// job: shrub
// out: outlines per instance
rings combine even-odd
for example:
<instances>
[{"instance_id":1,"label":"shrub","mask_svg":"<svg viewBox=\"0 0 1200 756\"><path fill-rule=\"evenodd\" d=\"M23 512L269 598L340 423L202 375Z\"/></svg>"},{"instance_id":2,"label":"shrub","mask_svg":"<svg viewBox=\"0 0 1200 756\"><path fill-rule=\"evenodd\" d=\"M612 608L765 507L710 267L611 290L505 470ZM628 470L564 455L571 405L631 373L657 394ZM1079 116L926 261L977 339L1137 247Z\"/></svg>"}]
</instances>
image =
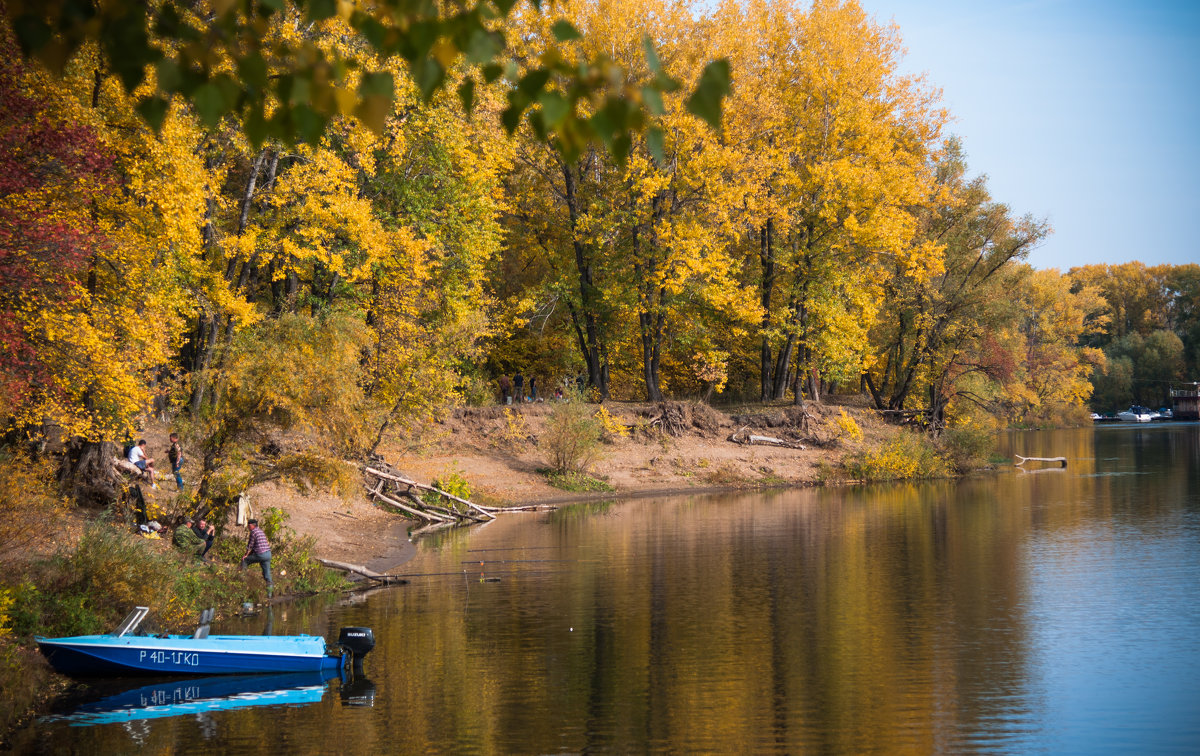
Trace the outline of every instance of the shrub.
<instances>
[{"instance_id":1,"label":"shrub","mask_svg":"<svg viewBox=\"0 0 1200 756\"><path fill-rule=\"evenodd\" d=\"M629 428L612 416L604 406L601 406L595 414L596 419L600 422L604 433L604 440L611 441L617 438L628 438L630 434Z\"/></svg>"},{"instance_id":2,"label":"shrub","mask_svg":"<svg viewBox=\"0 0 1200 756\"><path fill-rule=\"evenodd\" d=\"M601 421L590 412L586 404L574 398L569 401L555 404L546 422L546 428L541 441L550 454L550 463L556 472L586 472L601 455L602 438L604 427Z\"/></svg>"},{"instance_id":3,"label":"shrub","mask_svg":"<svg viewBox=\"0 0 1200 756\"><path fill-rule=\"evenodd\" d=\"M459 498L469 500L472 492L470 483L465 479L457 468L451 466L444 471L441 476L431 482L432 486ZM452 500L446 501L439 493L431 491L427 491L422 494L422 499L428 504L436 506L442 506L449 505L452 509L457 504Z\"/></svg>"},{"instance_id":4,"label":"shrub","mask_svg":"<svg viewBox=\"0 0 1200 756\"><path fill-rule=\"evenodd\" d=\"M979 467L986 463L996 447L996 436L992 430L976 425L966 425L948 429L942 436L940 441L944 454L957 472L964 472Z\"/></svg>"},{"instance_id":5,"label":"shrub","mask_svg":"<svg viewBox=\"0 0 1200 756\"><path fill-rule=\"evenodd\" d=\"M582 472L574 471L561 472L551 470L545 472L547 481L550 485L560 489L572 492L610 492L614 490L613 486L606 482Z\"/></svg>"},{"instance_id":6,"label":"shrub","mask_svg":"<svg viewBox=\"0 0 1200 756\"><path fill-rule=\"evenodd\" d=\"M928 438L919 434L902 432L878 447L864 450L848 455L843 461L843 466L850 477L868 481L900 480L945 477L949 477L949 469L945 460L941 458Z\"/></svg>"},{"instance_id":7,"label":"shrub","mask_svg":"<svg viewBox=\"0 0 1200 756\"><path fill-rule=\"evenodd\" d=\"M863 438L863 433L860 427L854 419L843 409L839 409L840 415L832 421L837 433L838 439L847 439L854 442L860 442Z\"/></svg>"},{"instance_id":8,"label":"shrub","mask_svg":"<svg viewBox=\"0 0 1200 756\"><path fill-rule=\"evenodd\" d=\"M524 441L530 434L524 415L518 412L514 412L508 406L504 410L505 425L505 440L516 442Z\"/></svg>"},{"instance_id":9,"label":"shrub","mask_svg":"<svg viewBox=\"0 0 1200 756\"><path fill-rule=\"evenodd\" d=\"M258 518L258 523L272 545L272 551L277 546L281 546L295 535L291 528L286 525L287 520L290 519L290 514L283 510L275 507L268 507Z\"/></svg>"},{"instance_id":10,"label":"shrub","mask_svg":"<svg viewBox=\"0 0 1200 756\"><path fill-rule=\"evenodd\" d=\"M52 522L58 514L66 511L67 505L48 485L54 478L46 463L34 461L23 455L0 451L0 565L23 559L30 548L36 547L48 537L48 529L37 524Z\"/></svg>"}]
</instances>

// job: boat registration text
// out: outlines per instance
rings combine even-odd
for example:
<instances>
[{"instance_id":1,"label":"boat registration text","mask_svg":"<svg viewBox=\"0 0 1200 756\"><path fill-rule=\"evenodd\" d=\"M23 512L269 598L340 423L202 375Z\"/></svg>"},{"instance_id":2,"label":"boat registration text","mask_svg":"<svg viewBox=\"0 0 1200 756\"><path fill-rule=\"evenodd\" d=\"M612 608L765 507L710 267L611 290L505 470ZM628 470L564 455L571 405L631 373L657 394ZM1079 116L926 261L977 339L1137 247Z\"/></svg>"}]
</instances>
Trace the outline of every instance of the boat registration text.
<instances>
[{"instance_id":1,"label":"boat registration text","mask_svg":"<svg viewBox=\"0 0 1200 756\"><path fill-rule=\"evenodd\" d=\"M182 665L199 666L199 654L194 652L190 652L146 651L144 650L140 652L139 662L147 661L154 664L164 664L169 663L177 665Z\"/></svg>"}]
</instances>

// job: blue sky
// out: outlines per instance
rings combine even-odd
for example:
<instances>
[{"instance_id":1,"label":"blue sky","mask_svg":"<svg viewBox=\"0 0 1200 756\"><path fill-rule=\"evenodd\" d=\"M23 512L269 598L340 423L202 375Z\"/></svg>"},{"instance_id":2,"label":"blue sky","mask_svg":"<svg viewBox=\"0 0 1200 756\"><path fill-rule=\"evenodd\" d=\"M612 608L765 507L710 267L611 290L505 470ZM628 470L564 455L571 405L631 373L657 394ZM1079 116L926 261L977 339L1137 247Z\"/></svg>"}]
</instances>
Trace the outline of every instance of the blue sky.
<instances>
[{"instance_id":1,"label":"blue sky","mask_svg":"<svg viewBox=\"0 0 1200 756\"><path fill-rule=\"evenodd\" d=\"M944 0L859 0L880 23L896 21L908 52L902 70L926 73L930 83L943 89L943 98L955 119L949 129L963 139L972 173L987 173L993 198L1008 204L1017 213L1047 218L1056 231L1028 260L1036 267L1067 269L1081 264L1141 261L1147 264L1200 262L1197 225L1200 221L1200 2L1036 0L979 3Z\"/></svg>"}]
</instances>

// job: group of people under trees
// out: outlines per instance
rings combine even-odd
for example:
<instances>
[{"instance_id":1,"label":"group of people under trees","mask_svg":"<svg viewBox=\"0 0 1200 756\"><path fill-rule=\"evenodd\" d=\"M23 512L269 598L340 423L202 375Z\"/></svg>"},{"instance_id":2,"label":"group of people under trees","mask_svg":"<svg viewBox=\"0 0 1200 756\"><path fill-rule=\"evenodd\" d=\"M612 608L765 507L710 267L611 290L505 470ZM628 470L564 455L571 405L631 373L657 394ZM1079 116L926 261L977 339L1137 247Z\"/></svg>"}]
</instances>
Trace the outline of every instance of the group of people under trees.
<instances>
[{"instance_id":1,"label":"group of people under trees","mask_svg":"<svg viewBox=\"0 0 1200 756\"><path fill-rule=\"evenodd\" d=\"M151 484L151 488L157 490L156 472L153 459L147 455L147 440L143 438L126 448L126 459L144 473L147 477ZM173 432L169 434L170 446L167 451L167 455L177 486L177 490L183 490L184 485L181 472L184 459L181 444L177 433Z\"/></svg>"},{"instance_id":2,"label":"group of people under trees","mask_svg":"<svg viewBox=\"0 0 1200 756\"><path fill-rule=\"evenodd\" d=\"M250 518L248 522L249 532L246 550L239 565L240 570L251 564L259 564L269 593L273 590L271 567L271 547L265 532L259 527L257 519ZM203 548L197 556L204 562L216 539L216 527L205 519L188 517L181 528L176 529L175 543L185 547L203 544ZM153 489L158 489L153 459L147 455L147 441L143 438L128 447L126 458L147 476ZM177 433L171 432L169 436L170 445L166 454L179 491L184 489L181 469L184 462L183 450Z\"/></svg>"},{"instance_id":3,"label":"group of people under trees","mask_svg":"<svg viewBox=\"0 0 1200 756\"><path fill-rule=\"evenodd\" d=\"M506 405L517 403L531 403L545 400L539 398L538 393L536 376L530 376L526 385L526 377L518 370L510 380L508 374L501 374L498 380L500 392L500 403ZM553 398L561 401L564 397L563 389L561 385L554 390ZM564 379L563 385L570 386L570 379ZM581 391L583 383L581 379L577 381Z\"/></svg>"},{"instance_id":4,"label":"group of people under trees","mask_svg":"<svg viewBox=\"0 0 1200 756\"><path fill-rule=\"evenodd\" d=\"M249 529L246 548L239 565L239 570L245 569L248 565L259 564L269 593L273 590L273 581L271 569L272 554L269 539L259 524L257 519L252 518L246 521ZM184 548L193 548L202 544L203 548L198 555L200 561L207 561L207 556L216 539L216 526L202 517L188 517L181 528L176 529L175 540L176 544Z\"/></svg>"},{"instance_id":5,"label":"group of people under trees","mask_svg":"<svg viewBox=\"0 0 1200 756\"><path fill-rule=\"evenodd\" d=\"M499 379L500 397L501 404L512 405L514 397L517 403L526 402L534 402L538 401L535 375L528 379L528 394L525 393L525 376L518 370L510 380L507 374L502 374Z\"/></svg>"}]
</instances>

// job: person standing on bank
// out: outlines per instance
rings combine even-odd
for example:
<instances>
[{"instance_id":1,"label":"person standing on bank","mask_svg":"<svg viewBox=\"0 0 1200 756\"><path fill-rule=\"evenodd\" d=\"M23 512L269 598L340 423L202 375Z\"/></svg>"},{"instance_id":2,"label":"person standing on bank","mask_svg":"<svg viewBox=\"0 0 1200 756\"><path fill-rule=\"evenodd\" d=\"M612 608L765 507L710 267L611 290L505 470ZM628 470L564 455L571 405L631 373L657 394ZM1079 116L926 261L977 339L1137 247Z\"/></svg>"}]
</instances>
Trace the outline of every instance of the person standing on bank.
<instances>
[{"instance_id":1,"label":"person standing on bank","mask_svg":"<svg viewBox=\"0 0 1200 756\"><path fill-rule=\"evenodd\" d=\"M248 524L250 530L246 552L239 565L239 570L244 569L248 564L259 563L269 592L273 587L270 565L271 559L271 551L269 542L264 532L259 528L257 519L249 519Z\"/></svg>"},{"instance_id":2,"label":"person standing on bank","mask_svg":"<svg viewBox=\"0 0 1200 756\"><path fill-rule=\"evenodd\" d=\"M184 460L182 450L177 433L173 432L169 434L169 439L171 444L168 453L168 459L171 465L171 469L177 484L177 490L183 490L183 482L181 474L181 468Z\"/></svg>"},{"instance_id":3,"label":"person standing on bank","mask_svg":"<svg viewBox=\"0 0 1200 756\"><path fill-rule=\"evenodd\" d=\"M524 375L519 371L513 376L513 383L515 399L516 402L520 403L524 402L525 395L524 392Z\"/></svg>"}]
</instances>

